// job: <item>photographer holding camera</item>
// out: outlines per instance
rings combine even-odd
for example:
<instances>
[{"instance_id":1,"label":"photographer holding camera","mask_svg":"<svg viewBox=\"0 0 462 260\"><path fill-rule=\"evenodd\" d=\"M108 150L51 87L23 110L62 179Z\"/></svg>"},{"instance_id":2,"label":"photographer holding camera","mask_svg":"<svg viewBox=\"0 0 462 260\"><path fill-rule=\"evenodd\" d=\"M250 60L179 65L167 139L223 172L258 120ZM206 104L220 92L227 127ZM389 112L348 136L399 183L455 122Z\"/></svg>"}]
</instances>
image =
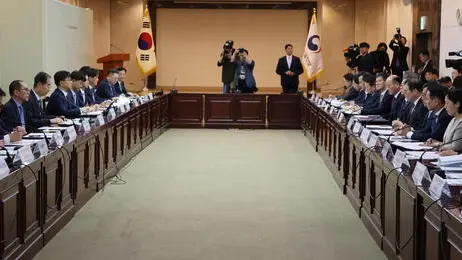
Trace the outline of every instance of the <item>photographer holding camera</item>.
<instances>
[{"instance_id":1,"label":"photographer holding camera","mask_svg":"<svg viewBox=\"0 0 462 260\"><path fill-rule=\"evenodd\" d=\"M255 65L254 61L248 57L248 52L245 48L241 48L234 54L234 58L236 61L236 70L234 79L236 84L237 92L240 93L253 93L257 91L256 82L253 74L253 70Z\"/></svg>"},{"instance_id":2,"label":"photographer holding camera","mask_svg":"<svg viewBox=\"0 0 462 260\"><path fill-rule=\"evenodd\" d=\"M396 28L397 34L394 35L394 36L389 45L390 49L392 49L393 53L392 61L391 64L391 68L392 74L400 76L402 79L403 75L403 72L409 70L409 67L407 63L407 56L409 52L409 47L406 47L407 40L403 35L402 37L400 28Z\"/></svg>"},{"instance_id":3,"label":"photographer holding camera","mask_svg":"<svg viewBox=\"0 0 462 260\"><path fill-rule=\"evenodd\" d=\"M223 89L223 93L230 93L230 91L234 91L235 87L235 83L234 81L236 65L234 56L235 50L233 47L233 40L227 40L223 47L223 50L217 63L218 67L222 66L222 77Z\"/></svg>"},{"instance_id":4,"label":"photographer holding camera","mask_svg":"<svg viewBox=\"0 0 462 260\"><path fill-rule=\"evenodd\" d=\"M377 73L387 72L388 74L390 71L390 63L389 56L387 52L387 47L386 43L383 42L379 43L376 50L370 53L375 57L374 66L374 72Z\"/></svg>"}]
</instances>

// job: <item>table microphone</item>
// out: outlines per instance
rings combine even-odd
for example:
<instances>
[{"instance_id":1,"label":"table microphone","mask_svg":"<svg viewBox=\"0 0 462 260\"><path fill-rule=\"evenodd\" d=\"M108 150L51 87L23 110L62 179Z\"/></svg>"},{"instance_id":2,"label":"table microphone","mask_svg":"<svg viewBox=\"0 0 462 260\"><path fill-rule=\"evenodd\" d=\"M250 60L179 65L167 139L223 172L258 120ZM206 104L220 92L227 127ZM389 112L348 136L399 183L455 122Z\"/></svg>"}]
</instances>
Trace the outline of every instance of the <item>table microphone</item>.
<instances>
[{"instance_id":1,"label":"table microphone","mask_svg":"<svg viewBox=\"0 0 462 260\"><path fill-rule=\"evenodd\" d=\"M394 131L388 136L387 141L388 142L390 141L391 135L392 137L395 133L407 128L411 128L410 127L409 125L404 125L404 127L402 127Z\"/></svg>"},{"instance_id":2,"label":"table microphone","mask_svg":"<svg viewBox=\"0 0 462 260\"><path fill-rule=\"evenodd\" d=\"M457 141L462 140L462 137L455 139L445 143L443 143L433 148L437 149L445 145L450 144ZM421 155L419 159L419 162L422 162L423 161L423 157L426 152L431 150L425 150Z\"/></svg>"},{"instance_id":3,"label":"table microphone","mask_svg":"<svg viewBox=\"0 0 462 260\"><path fill-rule=\"evenodd\" d=\"M116 102L112 102L103 112L103 115L106 116L108 115L106 114L108 114L110 109L114 104Z\"/></svg>"}]
</instances>

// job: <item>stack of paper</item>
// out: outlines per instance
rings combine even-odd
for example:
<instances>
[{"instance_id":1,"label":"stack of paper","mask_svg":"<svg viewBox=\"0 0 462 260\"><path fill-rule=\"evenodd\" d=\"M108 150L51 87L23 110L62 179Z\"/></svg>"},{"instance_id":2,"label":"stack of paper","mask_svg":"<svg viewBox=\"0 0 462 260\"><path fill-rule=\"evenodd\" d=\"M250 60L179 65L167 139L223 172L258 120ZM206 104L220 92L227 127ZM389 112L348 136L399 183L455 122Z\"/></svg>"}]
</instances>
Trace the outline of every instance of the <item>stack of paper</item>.
<instances>
[{"instance_id":1,"label":"stack of paper","mask_svg":"<svg viewBox=\"0 0 462 260\"><path fill-rule=\"evenodd\" d=\"M366 128L373 129L377 129L388 130L392 129L392 126L386 125L366 125Z\"/></svg>"},{"instance_id":2,"label":"stack of paper","mask_svg":"<svg viewBox=\"0 0 462 260\"><path fill-rule=\"evenodd\" d=\"M430 150L434 149L433 147L425 146L422 145L425 143L421 142L404 142L398 141L391 143L394 145L402 148L406 150L419 151Z\"/></svg>"},{"instance_id":3,"label":"stack of paper","mask_svg":"<svg viewBox=\"0 0 462 260\"><path fill-rule=\"evenodd\" d=\"M421 152L417 151L406 151L406 152L408 159L419 159L422 157L423 160L435 160L439 158L439 153L436 151ZM422 156L423 153L423 158Z\"/></svg>"},{"instance_id":4,"label":"stack of paper","mask_svg":"<svg viewBox=\"0 0 462 260\"><path fill-rule=\"evenodd\" d=\"M456 155L452 156L443 156L439 158L438 162L438 166L447 166L458 167L458 166L462 167L462 155Z\"/></svg>"},{"instance_id":5,"label":"stack of paper","mask_svg":"<svg viewBox=\"0 0 462 260\"><path fill-rule=\"evenodd\" d=\"M380 135L385 136L389 136L393 134L394 132L393 130L383 129L372 129L372 132L377 134Z\"/></svg>"}]
</instances>

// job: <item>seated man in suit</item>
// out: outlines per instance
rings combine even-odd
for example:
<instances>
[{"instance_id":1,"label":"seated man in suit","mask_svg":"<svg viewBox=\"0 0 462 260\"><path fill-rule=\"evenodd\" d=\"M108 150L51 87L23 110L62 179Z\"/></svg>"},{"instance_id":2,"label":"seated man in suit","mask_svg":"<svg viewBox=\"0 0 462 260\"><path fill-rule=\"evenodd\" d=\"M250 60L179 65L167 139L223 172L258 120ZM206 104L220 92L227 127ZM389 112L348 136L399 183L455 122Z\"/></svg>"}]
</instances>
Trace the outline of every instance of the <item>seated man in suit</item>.
<instances>
[{"instance_id":1,"label":"seated man in suit","mask_svg":"<svg viewBox=\"0 0 462 260\"><path fill-rule=\"evenodd\" d=\"M51 83L51 76L44 72L39 72L34 78L34 85L32 89L29 94L29 100L22 105L26 111L27 116L26 121L27 125L33 128L39 128L45 126L49 126L52 124L57 124L63 122L63 119L59 117L48 116L45 112L45 106L44 102L42 98L46 97L50 89Z\"/></svg>"},{"instance_id":2,"label":"seated man in suit","mask_svg":"<svg viewBox=\"0 0 462 260\"><path fill-rule=\"evenodd\" d=\"M425 80L428 82L432 82L437 81L439 77L438 75L438 71L434 68L432 68L428 69L425 73Z\"/></svg>"},{"instance_id":3,"label":"seated man in suit","mask_svg":"<svg viewBox=\"0 0 462 260\"><path fill-rule=\"evenodd\" d=\"M434 140L441 141L443 140L443 137L447 127L452 118L453 117L449 116L445 109L445 99L448 89L434 82L428 84L426 96L426 106L429 110L425 118L425 124L422 129L413 131L409 127L404 127L400 134L412 140L425 141L430 138Z\"/></svg>"},{"instance_id":4,"label":"seated man in suit","mask_svg":"<svg viewBox=\"0 0 462 260\"><path fill-rule=\"evenodd\" d=\"M378 106L380 95L377 93L375 84L376 78L374 75L369 74L368 76L364 78L365 86L366 90L365 91L365 100L362 106L362 110L366 110L367 111L374 108Z\"/></svg>"},{"instance_id":5,"label":"seated man in suit","mask_svg":"<svg viewBox=\"0 0 462 260\"><path fill-rule=\"evenodd\" d=\"M299 75L303 73L303 68L301 62L299 58L293 55L293 47L290 43L285 45L286 56L280 58L277 65L276 72L281 78L281 85L283 89L283 93L297 93L299 84Z\"/></svg>"},{"instance_id":6,"label":"seated man in suit","mask_svg":"<svg viewBox=\"0 0 462 260\"><path fill-rule=\"evenodd\" d=\"M117 69L111 69L113 70L109 70L105 80L103 80L97 88L96 93L100 98L105 99L111 99L115 97L118 97L119 95L115 88L115 84L117 83L119 73Z\"/></svg>"},{"instance_id":7,"label":"seated man in suit","mask_svg":"<svg viewBox=\"0 0 462 260\"><path fill-rule=\"evenodd\" d=\"M6 127L6 131L13 131L17 127L21 127L25 129L26 124L27 113L22 105L29 100L29 90L24 82L20 80L14 80L9 87L9 91L11 98L4 106L0 114L0 116Z\"/></svg>"},{"instance_id":8,"label":"seated man in suit","mask_svg":"<svg viewBox=\"0 0 462 260\"><path fill-rule=\"evenodd\" d=\"M412 79L408 81L407 80L404 90L406 98L408 98L408 104L405 109L405 112L399 122L394 123L395 128L403 128L404 124L411 127L416 130L421 130L424 126L424 119L428 112L428 109L426 108L422 99L423 91L423 82L419 80Z\"/></svg>"},{"instance_id":9,"label":"seated man in suit","mask_svg":"<svg viewBox=\"0 0 462 260\"><path fill-rule=\"evenodd\" d=\"M93 68L89 68L86 72L86 74L88 78L88 86L84 89L87 102L87 105L92 105L99 104L105 101L105 100L96 95L96 88L98 84L99 76L99 72L98 70Z\"/></svg>"},{"instance_id":10,"label":"seated man in suit","mask_svg":"<svg viewBox=\"0 0 462 260\"><path fill-rule=\"evenodd\" d=\"M388 91L387 87L385 83L386 79L386 74L384 73L379 73L376 77L376 83L375 81L376 91L376 95L378 95L379 96L378 101L372 108L363 109L361 112L362 115L382 115L386 117L384 118L389 118L393 97L393 96L388 93Z\"/></svg>"},{"instance_id":11,"label":"seated man in suit","mask_svg":"<svg viewBox=\"0 0 462 260\"><path fill-rule=\"evenodd\" d=\"M64 116L69 118L73 118L81 116L81 109L75 104L71 93L69 93L72 86L72 82L69 71L59 71L54 74L54 79L57 89L51 94L47 108L48 114L58 116Z\"/></svg>"},{"instance_id":12,"label":"seated man in suit","mask_svg":"<svg viewBox=\"0 0 462 260\"><path fill-rule=\"evenodd\" d=\"M346 90L344 95L343 96L339 96L336 98L341 99L348 101L351 101L356 99L360 93L359 78L349 73L348 73L343 76Z\"/></svg>"},{"instance_id":13,"label":"seated man in suit","mask_svg":"<svg viewBox=\"0 0 462 260\"><path fill-rule=\"evenodd\" d=\"M392 122L398 118L403 105L405 104L405 100L404 96L401 92L401 77L400 77L396 75L392 75L387 78L386 83L389 94L393 97L391 103L389 122Z\"/></svg>"},{"instance_id":14,"label":"seated man in suit","mask_svg":"<svg viewBox=\"0 0 462 260\"><path fill-rule=\"evenodd\" d=\"M124 80L126 76L127 70L123 67L119 67L118 69L117 67L118 75L118 80L115 84L115 89L118 94L119 95L125 94L123 95L128 96L129 96L129 94L126 89L125 86Z\"/></svg>"},{"instance_id":15,"label":"seated man in suit","mask_svg":"<svg viewBox=\"0 0 462 260\"><path fill-rule=\"evenodd\" d=\"M87 80L85 74L79 71L73 71L71 74L72 86L69 92L72 96L73 101L75 105L76 105L80 108L86 106L85 98L81 95L81 91L80 91L84 86L85 81Z\"/></svg>"},{"instance_id":16,"label":"seated man in suit","mask_svg":"<svg viewBox=\"0 0 462 260\"><path fill-rule=\"evenodd\" d=\"M358 95L354 100L355 104L361 106L363 105L366 99L366 90L365 83L364 79L371 76L372 74L365 72L363 72L358 78L360 90Z\"/></svg>"}]
</instances>

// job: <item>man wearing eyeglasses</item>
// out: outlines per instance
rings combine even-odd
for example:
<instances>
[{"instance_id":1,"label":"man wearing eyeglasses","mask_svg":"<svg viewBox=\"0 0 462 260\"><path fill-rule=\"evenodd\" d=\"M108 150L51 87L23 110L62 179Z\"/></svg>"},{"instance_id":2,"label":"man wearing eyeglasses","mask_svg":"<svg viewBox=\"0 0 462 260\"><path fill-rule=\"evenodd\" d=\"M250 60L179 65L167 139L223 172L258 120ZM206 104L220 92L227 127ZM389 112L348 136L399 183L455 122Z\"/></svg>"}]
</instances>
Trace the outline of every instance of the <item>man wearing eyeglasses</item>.
<instances>
[{"instance_id":1,"label":"man wearing eyeglasses","mask_svg":"<svg viewBox=\"0 0 462 260\"><path fill-rule=\"evenodd\" d=\"M8 131L18 130L24 131L26 124L26 112L23 106L23 104L29 100L29 90L27 86L22 80L16 80L11 83L9 87L9 91L11 98L4 106L1 112L0 116L4 123Z\"/></svg>"}]
</instances>

